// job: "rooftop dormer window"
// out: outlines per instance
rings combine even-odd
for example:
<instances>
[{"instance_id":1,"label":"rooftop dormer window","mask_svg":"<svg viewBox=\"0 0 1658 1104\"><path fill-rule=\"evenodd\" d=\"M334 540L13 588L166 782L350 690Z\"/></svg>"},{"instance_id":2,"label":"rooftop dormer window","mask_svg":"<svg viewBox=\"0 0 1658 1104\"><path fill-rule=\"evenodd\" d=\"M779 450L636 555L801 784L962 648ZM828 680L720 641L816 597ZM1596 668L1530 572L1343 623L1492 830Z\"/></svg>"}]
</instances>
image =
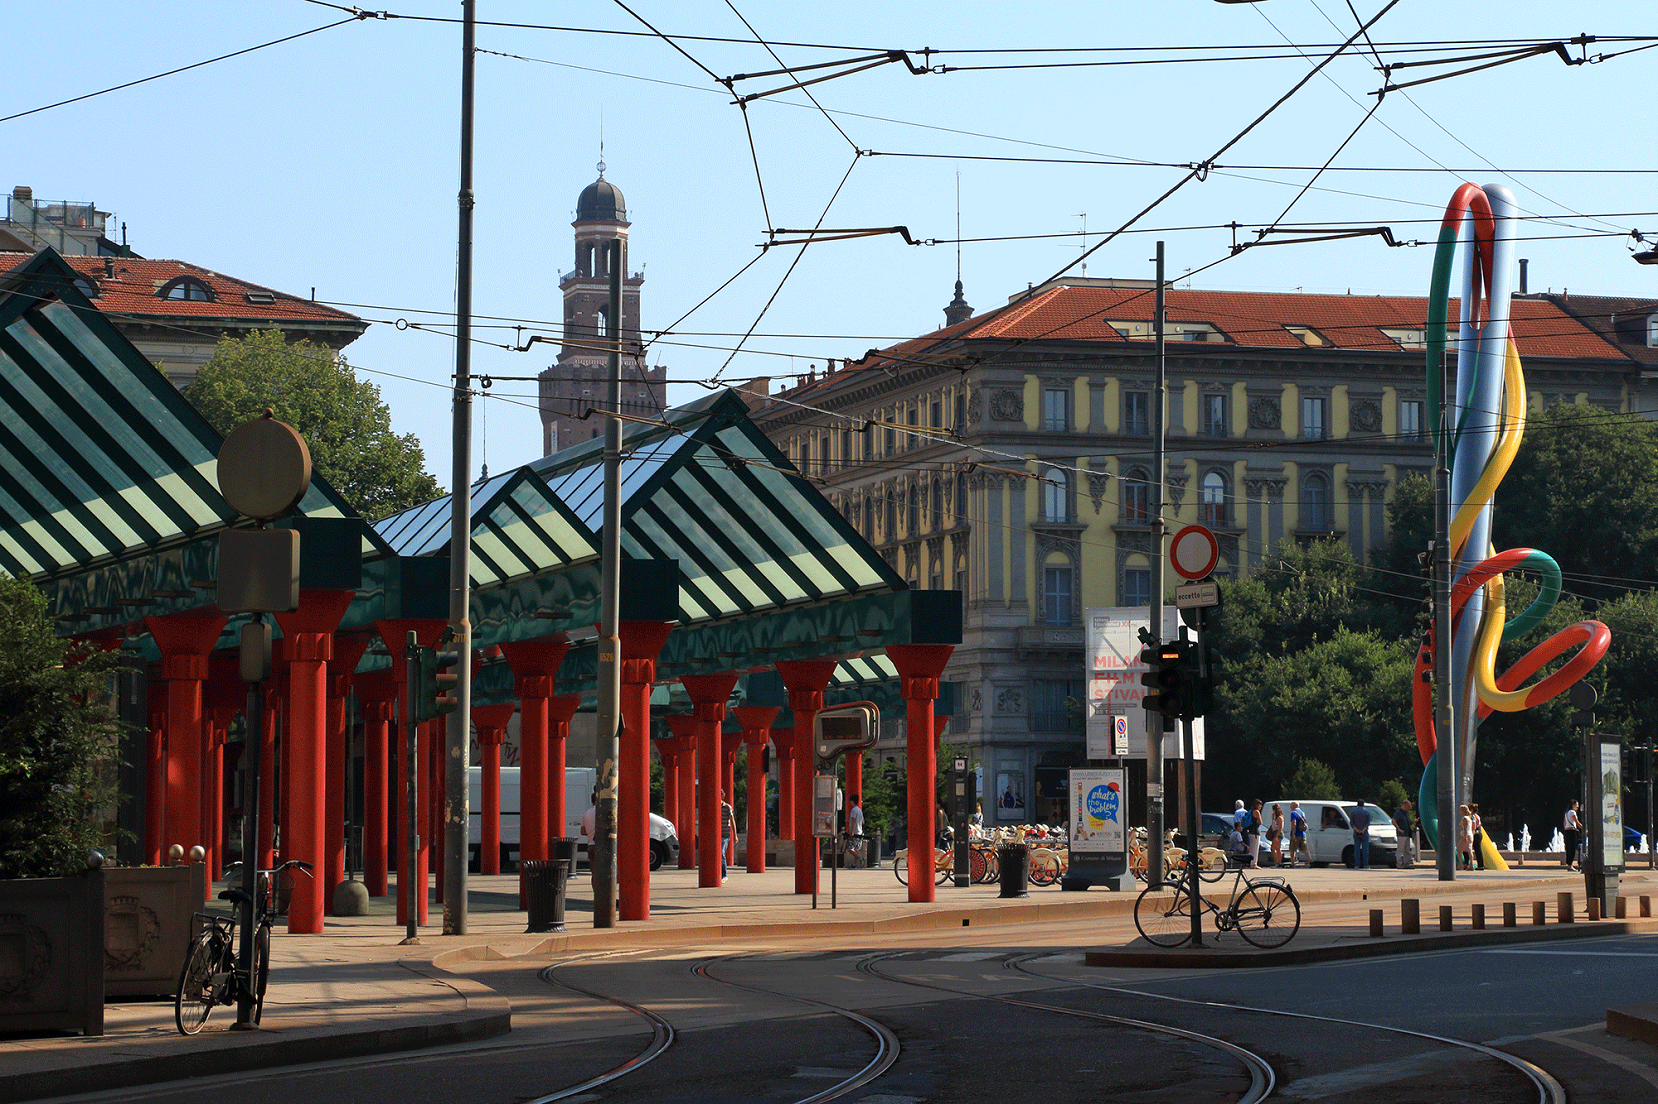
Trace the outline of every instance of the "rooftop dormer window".
<instances>
[{"instance_id":1,"label":"rooftop dormer window","mask_svg":"<svg viewBox=\"0 0 1658 1104\"><path fill-rule=\"evenodd\" d=\"M75 287L88 299L96 299L100 295L97 286L90 280L83 276L76 276L73 282Z\"/></svg>"},{"instance_id":2,"label":"rooftop dormer window","mask_svg":"<svg viewBox=\"0 0 1658 1104\"><path fill-rule=\"evenodd\" d=\"M210 302L215 300L211 290L205 283L193 277L183 276L168 282L158 289L156 296L165 300L192 302Z\"/></svg>"}]
</instances>

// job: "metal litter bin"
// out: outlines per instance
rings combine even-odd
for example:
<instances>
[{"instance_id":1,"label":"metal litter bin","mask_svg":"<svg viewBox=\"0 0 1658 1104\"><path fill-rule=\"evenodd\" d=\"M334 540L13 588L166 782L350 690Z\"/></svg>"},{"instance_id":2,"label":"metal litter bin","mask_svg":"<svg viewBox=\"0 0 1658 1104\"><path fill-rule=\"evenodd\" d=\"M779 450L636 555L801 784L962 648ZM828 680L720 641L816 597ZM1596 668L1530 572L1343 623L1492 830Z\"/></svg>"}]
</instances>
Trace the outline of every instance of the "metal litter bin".
<instances>
[{"instance_id":1,"label":"metal litter bin","mask_svg":"<svg viewBox=\"0 0 1658 1104\"><path fill-rule=\"evenodd\" d=\"M565 932L565 908L569 868L561 858L545 860L523 860L520 864L520 873L524 883L528 909L527 933Z\"/></svg>"},{"instance_id":2,"label":"metal litter bin","mask_svg":"<svg viewBox=\"0 0 1658 1104\"><path fill-rule=\"evenodd\" d=\"M574 877L578 842L577 838L564 837L551 839L549 843L552 850L552 858L564 863L568 877Z\"/></svg>"},{"instance_id":3,"label":"metal litter bin","mask_svg":"<svg viewBox=\"0 0 1658 1104\"><path fill-rule=\"evenodd\" d=\"M1029 847L1024 844L1003 844L998 849L998 860L1000 872L1000 898L1018 898L1028 896L1028 889L1030 862Z\"/></svg>"}]
</instances>

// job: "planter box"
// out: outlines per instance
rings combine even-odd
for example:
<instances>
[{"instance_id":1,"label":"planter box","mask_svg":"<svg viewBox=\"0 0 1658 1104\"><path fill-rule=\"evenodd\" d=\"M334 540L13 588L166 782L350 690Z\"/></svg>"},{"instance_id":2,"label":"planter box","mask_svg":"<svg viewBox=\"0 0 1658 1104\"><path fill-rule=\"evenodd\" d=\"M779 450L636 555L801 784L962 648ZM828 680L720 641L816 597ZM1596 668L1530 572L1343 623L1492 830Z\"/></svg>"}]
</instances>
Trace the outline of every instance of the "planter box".
<instances>
[{"instance_id":1,"label":"planter box","mask_svg":"<svg viewBox=\"0 0 1658 1104\"><path fill-rule=\"evenodd\" d=\"M80 877L0 880L0 1032L51 1029L78 1030L88 1036L103 1035L104 963L103 959L104 871L92 870Z\"/></svg>"},{"instance_id":2,"label":"planter box","mask_svg":"<svg viewBox=\"0 0 1658 1104\"><path fill-rule=\"evenodd\" d=\"M194 914L202 910L207 887L205 864L196 863L164 867L111 868L104 871L104 990L106 997L145 996L168 996L174 992L183 959L194 932Z\"/></svg>"}]
</instances>

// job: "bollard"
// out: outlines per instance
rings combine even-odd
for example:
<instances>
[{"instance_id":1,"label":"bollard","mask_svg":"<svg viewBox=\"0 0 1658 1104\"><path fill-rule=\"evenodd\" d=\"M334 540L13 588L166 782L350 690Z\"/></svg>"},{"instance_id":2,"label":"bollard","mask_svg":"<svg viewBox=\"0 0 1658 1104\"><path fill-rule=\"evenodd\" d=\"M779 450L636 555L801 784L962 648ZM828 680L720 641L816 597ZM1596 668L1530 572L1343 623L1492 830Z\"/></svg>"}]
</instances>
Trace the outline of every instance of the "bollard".
<instances>
[{"instance_id":1,"label":"bollard","mask_svg":"<svg viewBox=\"0 0 1658 1104\"><path fill-rule=\"evenodd\" d=\"M1453 919L1452 906L1448 905L1441 905L1438 910L1439 918L1439 930L1443 932L1453 930Z\"/></svg>"},{"instance_id":2,"label":"bollard","mask_svg":"<svg viewBox=\"0 0 1658 1104\"><path fill-rule=\"evenodd\" d=\"M1369 933L1372 938L1380 938L1384 936L1383 923L1383 909L1370 909L1369 914Z\"/></svg>"},{"instance_id":3,"label":"bollard","mask_svg":"<svg viewBox=\"0 0 1658 1104\"><path fill-rule=\"evenodd\" d=\"M1408 899L1401 899L1401 933L1408 935L1420 934L1420 904L1419 899Z\"/></svg>"},{"instance_id":4,"label":"bollard","mask_svg":"<svg viewBox=\"0 0 1658 1104\"><path fill-rule=\"evenodd\" d=\"M1474 903L1471 907L1471 928L1475 930L1483 930L1485 927L1485 907L1483 903Z\"/></svg>"},{"instance_id":5,"label":"bollard","mask_svg":"<svg viewBox=\"0 0 1658 1104\"><path fill-rule=\"evenodd\" d=\"M1616 919L1625 919L1627 914L1626 898L1620 895L1615 899L1614 908L1614 915Z\"/></svg>"},{"instance_id":6,"label":"bollard","mask_svg":"<svg viewBox=\"0 0 1658 1104\"><path fill-rule=\"evenodd\" d=\"M1543 925L1545 922L1545 902L1539 901L1532 902L1532 921L1533 925Z\"/></svg>"},{"instance_id":7,"label":"bollard","mask_svg":"<svg viewBox=\"0 0 1658 1104\"><path fill-rule=\"evenodd\" d=\"M1597 896L1589 896L1586 901L1586 919L1591 922L1595 922L1601 920L1602 904L1601 899Z\"/></svg>"},{"instance_id":8,"label":"bollard","mask_svg":"<svg viewBox=\"0 0 1658 1104\"><path fill-rule=\"evenodd\" d=\"M1575 913L1573 893L1568 891L1557 892L1557 923L1575 923Z\"/></svg>"},{"instance_id":9,"label":"bollard","mask_svg":"<svg viewBox=\"0 0 1658 1104\"><path fill-rule=\"evenodd\" d=\"M1639 899L1639 916L1643 918L1647 918L1651 917L1651 898L1647 895L1642 895Z\"/></svg>"},{"instance_id":10,"label":"bollard","mask_svg":"<svg viewBox=\"0 0 1658 1104\"><path fill-rule=\"evenodd\" d=\"M1505 902L1503 905L1503 927L1513 927L1517 926L1517 910L1514 902Z\"/></svg>"}]
</instances>

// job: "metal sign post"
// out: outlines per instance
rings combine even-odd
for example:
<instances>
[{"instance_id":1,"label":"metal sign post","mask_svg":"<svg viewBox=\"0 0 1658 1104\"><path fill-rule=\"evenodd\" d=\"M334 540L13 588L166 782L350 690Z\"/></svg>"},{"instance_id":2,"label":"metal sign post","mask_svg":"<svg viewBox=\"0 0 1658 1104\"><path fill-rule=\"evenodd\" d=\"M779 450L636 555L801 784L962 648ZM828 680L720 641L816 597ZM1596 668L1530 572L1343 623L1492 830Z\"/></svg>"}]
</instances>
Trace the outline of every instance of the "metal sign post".
<instances>
[{"instance_id":1,"label":"metal sign post","mask_svg":"<svg viewBox=\"0 0 1658 1104\"><path fill-rule=\"evenodd\" d=\"M418 781L418 723L415 717L415 696L418 690L419 672L418 642L416 632L410 630L405 637L405 692L402 706L405 725L405 739L402 757L406 783L406 800L404 814L405 855L398 880L405 903L406 935L399 945L419 945L418 925L419 908L425 897L426 887L424 883L417 886L419 841L417 816L419 808Z\"/></svg>"},{"instance_id":2,"label":"metal sign post","mask_svg":"<svg viewBox=\"0 0 1658 1104\"><path fill-rule=\"evenodd\" d=\"M849 752L861 753L879 740L879 707L871 702L864 701L822 710L815 715L813 727L813 753L819 772L814 774L813 811L813 838L830 838L832 855L838 841L836 837L836 783L835 760ZM831 909L837 907L837 884L838 862L831 860ZM814 878L812 909L817 909L816 877ZM822 861L818 856L821 847L813 847L813 861Z\"/></svg>"},{"instance_id":3,"label":"metal sign post","mask_svg":"<svg viewBox=\"0 0 1658 1104\"><path fill-rule=\"evenodd\" d=\"M1611 916L1618 894L1619 875L1624 873L1622 787L1621 763L1623 742L1620 736L1596 732L1586 738L1584 768L1589 800L1584 809L1588 841L1583 869L1586 897L1601 900L1602 916Z\"/></svg>"}]
</instances>

